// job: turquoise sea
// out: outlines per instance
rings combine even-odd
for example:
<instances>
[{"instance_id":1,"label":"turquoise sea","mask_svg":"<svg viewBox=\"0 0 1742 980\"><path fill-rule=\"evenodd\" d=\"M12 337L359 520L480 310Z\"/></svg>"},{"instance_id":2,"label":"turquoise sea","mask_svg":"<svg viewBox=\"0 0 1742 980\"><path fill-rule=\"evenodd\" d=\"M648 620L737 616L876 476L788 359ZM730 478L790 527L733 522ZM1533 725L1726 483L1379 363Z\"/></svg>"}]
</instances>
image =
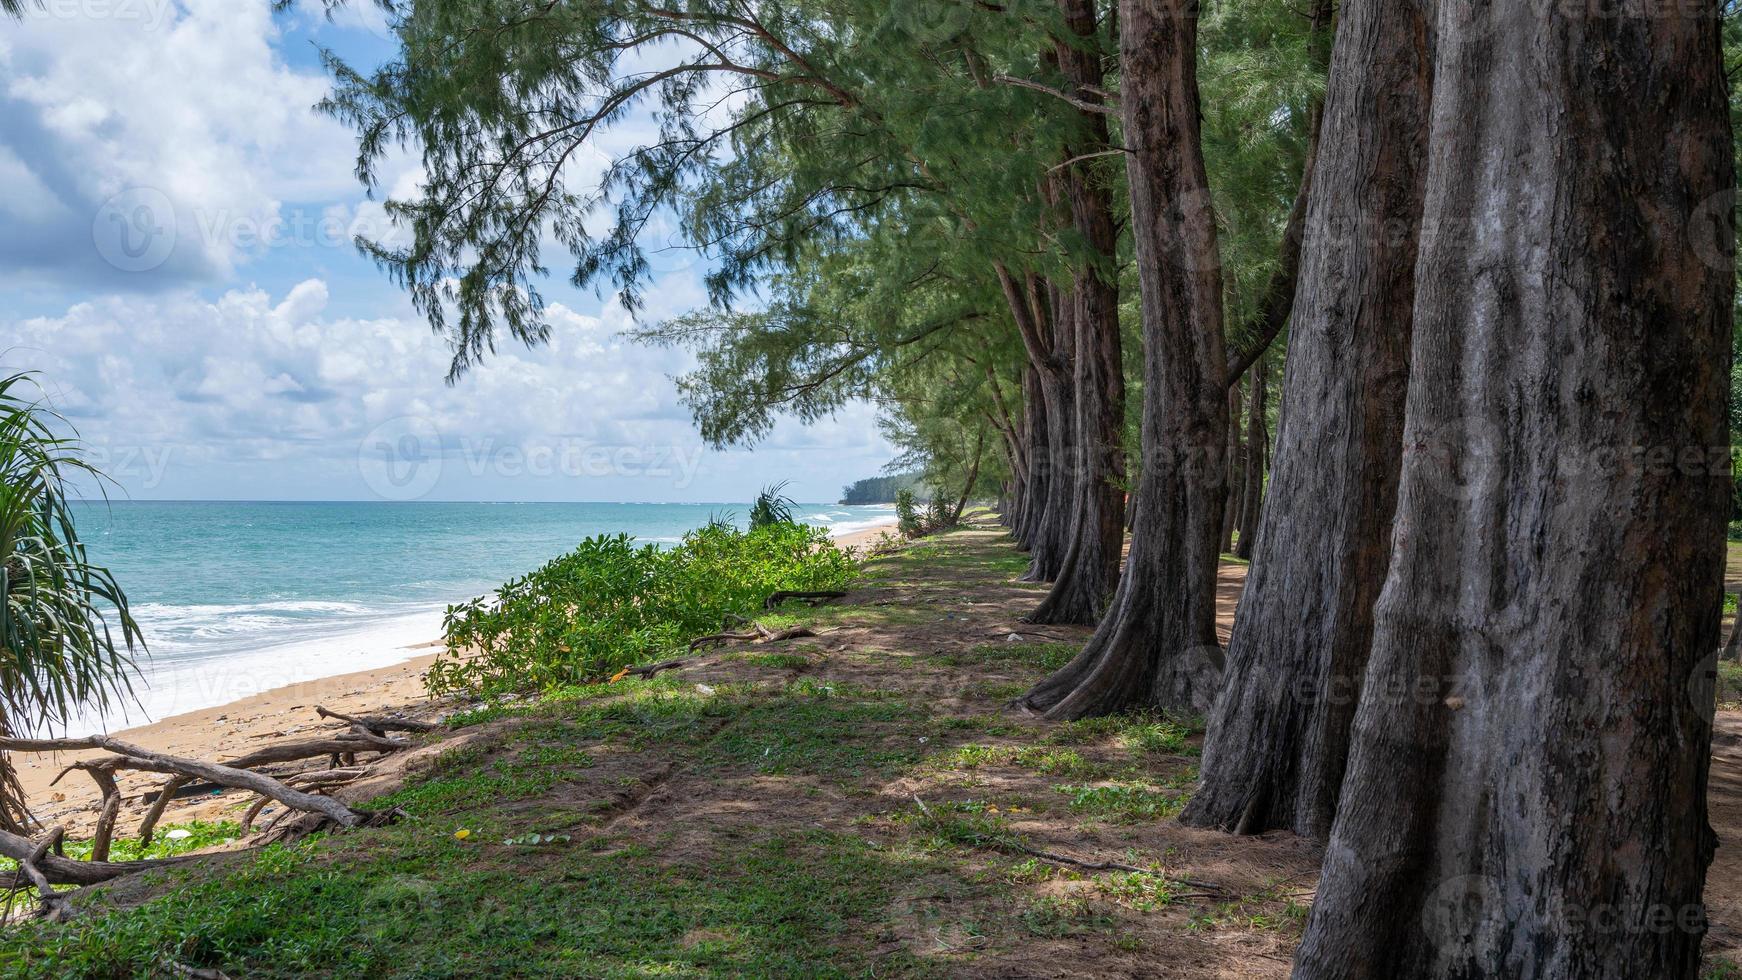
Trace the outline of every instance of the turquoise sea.
<instances>
[{"instance_id":1,"label":"turquoise sea","mask_svg":"<svg viewBox=\"0 0 1742 980\"><path fill-rule=\"evenodd\" d=\"M76 719L70 729L117 729L223 703L267 689L397 662L427 651L412 648L438 639L445 605L479 595L571 549L587 535L623 532L647 542L672 543L713 517L743 518L748 504L115 501L78 504L78 526L94 559L109 566L126 592L150 650L139 662L145 682L132 710ZM889 507L813 504L799 507L800 518L842 536L893 520Z\"/></svg>"}]
</instances>

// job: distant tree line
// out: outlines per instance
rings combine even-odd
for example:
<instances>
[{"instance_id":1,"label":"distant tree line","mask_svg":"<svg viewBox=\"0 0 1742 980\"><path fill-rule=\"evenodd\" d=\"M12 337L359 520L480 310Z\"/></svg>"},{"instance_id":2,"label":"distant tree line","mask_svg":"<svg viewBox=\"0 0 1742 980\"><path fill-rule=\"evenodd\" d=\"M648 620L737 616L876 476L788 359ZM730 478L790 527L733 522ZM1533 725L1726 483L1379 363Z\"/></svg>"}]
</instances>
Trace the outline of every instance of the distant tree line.
<instances>
[{"instance_id":1,"label":"distant tree line","mask_svg":"<svg viewBox=\"0 0 1742 980\"><path fill-rule=\"evenodd\" d=\"M840 503L854 505L894 503L900 490L915 489L921 484L922 474L915 472L861 479L845 487Z\"/></svg>"}]
</instances>

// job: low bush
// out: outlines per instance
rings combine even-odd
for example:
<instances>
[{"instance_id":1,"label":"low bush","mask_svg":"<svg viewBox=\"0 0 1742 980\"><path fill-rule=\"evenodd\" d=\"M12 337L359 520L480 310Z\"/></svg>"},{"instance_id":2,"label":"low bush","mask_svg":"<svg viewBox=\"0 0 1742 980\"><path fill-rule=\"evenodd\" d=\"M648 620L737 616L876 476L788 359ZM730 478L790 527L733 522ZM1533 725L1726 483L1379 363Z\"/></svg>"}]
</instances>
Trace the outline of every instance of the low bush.
<instances>
[{"instance_id":1,"label":"low bush","mask_svg":"<svg viewBox=\"0 0 1742 980\"><path fill-rule=\"evenodd\" d=\"M925 531L924 520L918 510L915 495L911 489L904 488L897 493L895 505L898 518L898 529L903 536L910 538L921 536Z\"/></svg>"},{"instance_id":2,"label":"low bush","mask_svg":"<svg viewBox=\"0 0 1742 980\"><path fill-rule=\"evenodd\" d=\"M637 544L627 535L597 536L525 577L507 582L493 595L450 607L445 618L446 649L428 671L427 683L432 695L463 693L484 696L548 689L606 679L625 667L683 647L693 637L717 631L727 614L745 615L757 610L772 592L833 590L843 588L856 573L857 560L820 530L781 522L746 532L720 523L690 533L675 549Z\"/></svg>"}]
</instances>

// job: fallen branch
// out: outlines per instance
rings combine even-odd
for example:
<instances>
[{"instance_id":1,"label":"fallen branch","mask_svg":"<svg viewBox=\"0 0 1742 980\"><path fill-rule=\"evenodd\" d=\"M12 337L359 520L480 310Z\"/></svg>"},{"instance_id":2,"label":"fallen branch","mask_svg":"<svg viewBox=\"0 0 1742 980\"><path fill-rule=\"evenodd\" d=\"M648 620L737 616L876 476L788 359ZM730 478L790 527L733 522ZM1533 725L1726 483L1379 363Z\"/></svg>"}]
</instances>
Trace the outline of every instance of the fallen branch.
<instances>
[{"instance_id":1,"label":"fallen branch","mask_svg":"<svg viewBox=\"0 0 1742 980\"><path fill-rule=\"evenodd\" d=\"M777 631L770 631L758 625L756 633L720 633L691 640L690 647L692 651L705 644L716 642L751 642L757 644L762 644L804 637L812 637L817 635L814 631L806 627L793 627Z\"/></svg>"},{"instance_id":2,"label":"fallen branch","mask_svg":"<svg viewBox=\"0 0 1742 980\"><path fill-rule=\"evenodd\" d=\"M0 751L54 751L95 748L108 751L120 758L98 760L80 765L100 767L111 772L118 768L200 778L220 786L249 790L274 799L290 808L319 814L342 827L353 828L372 822L374 815L352 809L333 799L298 791L273 778L238 767L166 755L107 736L95 735L79 739L0 739ZM350 747L355 748L359 745L353 740Z\"/></svg>"},{"instance_id":3,"label":"fallen branch","mask_svg":"<svg viewBox=\"0 0 1742 980\"><path fill-rule=\"evenodd\" d=\"M822 601L846 597L846 591L778 591L769 596L765 601L764 610L774 610L783 603L792 600L802 600L809 601L814 605Z\"/></svg>"},{"instance_id":4,"label":"fallen branch","mask_svg":"<svg viewBox=\"0 0 1742 980\"><path fill-rule=\"evenodd\" d=\"M95 765L80 765L97 784L102 795L102 805L93 835L92 861L107 861L120 805L121 797L119 789L114 778L114 770Z\"/></svg>"},{"instance_id":5,"label":"fallen branch","mask_svg":"<svg viewBox=\"0 0 1742 980\"><path fill-rule=\"evenodd\" d=\"M304 740L269 746L227 761L223 764L235 768L251 768L269 763L295 761L322 756L352 753L360 750L390 752L410 747L410 743L393 740L394 748L373 746L355 733L347 732L324 738Z\"/></svg>"},{"instance_id":6,"label":"fallen branch","mask_svg":"<svg viewBox=\"0 0 1742 980\"><path fill-rule=\"evenodd\" d=\"M48 853L64 838L65 828L57 825L35 842L29 855L18 858L18 870L15 875L14 889L21 888L23 879L27 878L37 888L40 914L51 919L63 919L70 916L70 912L64 904L64 896L54 890L47 876L38 867Z\"/></svg>"},{"instance_id":7,"label":"fallen branch","mask_svg":"<svg viewBox=\"0 0 1742 980\"><path fill-rule=\"evenodd\" d=\"M689 665L690 659L673 659L653 664L629 667L624 670L624 675L650 678L665 670L679 669ZM692 641L690 649L694 649L697 641Z\"/></svg>"},{"instance_id":8,"label":"fallen branch","mask_svg":"<svg viewBox=\"0 0 1742 980\"><path fill-rule=\"evenodd\" d=\"M999 851L1019 853L1047 861L1090 871L1118 871L1149 874L1157 874L1153 869L1113 861L1092 861L1034 848L1012 837L977 833L969 836L974 843ZM1220 892L1222 887L1213 883L1186 879L1170 879L1181 883L1209 891ZM923 815L929 820L937 820L932 812L917 795L913 793L912 797ZM1177 897L1210 897L1214 896L1178 895Z\"/></svg>"},{"instance_id":9,"label":"fallen branch","mask_svg":"<svg viewBox=\"0 0 1742 980\"><path fill-rule=\"evenodd\" d=\"M141 848L149 845L153 838L155 828L168 804L183 787L192 781L190 777L182 776L173 776L163 784L142 821L138 832Z\"/></svg>"},{"instance_id":10,"label":"fallen branch","mask_svg":"<svg viewBox=\"0 0 1742 980\"><path fill-rule=\"evenodd\" d=\"M360 726L376 734L384 734L390 731L429 732L439 730L444 727L441 723L420 721L397 716L352 716L329 710L323 706L316 706L316 712L320 717L339 720L354 726Z\"/></svg>"},{"instance_id":11,"label":"fallen branch","mask_svg":"<svg viewBox=\"0 0 1742 980\"><path fill-rule=\"evenodd\" d=\"M389 753L411 748L413 744L403 740L390 738L373 732L359 722L352 725L353 731L361 740L382 751ZM354 753L355 749L345 754L349 755Z\"/></svg>"},{"instance_id":12,"label":"fallen branch","mask_svg":"<svg viewBox=\"0 0 1742 980\"><path fill-rule=\"evenodd\" d=\"M149 869L164 867L191 860L186 856L155 859L147 861L103 862L73 860L50 853L36 854L36 843L29 838L0 830L0 855L19 861L29 859L51 884L92 885Z\"/></svg>"}]
</instances>

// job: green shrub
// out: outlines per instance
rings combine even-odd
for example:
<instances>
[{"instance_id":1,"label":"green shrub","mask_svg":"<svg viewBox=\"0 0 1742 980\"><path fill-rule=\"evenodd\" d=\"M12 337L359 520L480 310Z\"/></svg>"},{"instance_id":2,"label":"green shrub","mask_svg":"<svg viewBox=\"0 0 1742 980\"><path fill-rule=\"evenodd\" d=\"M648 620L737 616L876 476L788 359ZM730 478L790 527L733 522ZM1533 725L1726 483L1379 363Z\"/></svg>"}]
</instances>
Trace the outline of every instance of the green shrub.
<instances>
[{"instance_id":1,"label":"green shrub","mask_svg":"<svg viewBox=\"0 0 1742 980\"><path fill-rule=\"evenodd\" d=\"M627 666L685 645L690 638L719 630L726 615L752 613L772 592L830 590L845 587L856 571L856 559L834 545L824 530L780 523L745 532L721 523L689 533L675 549L637 544L628 535L597 536L524 578L508 581L493 596L450 607L445 618L446 650L429 669L426 681L432 694L466 693L489 696L518 691L541 690L605 679Z\"/></svg>"},{"instance_id":2,"label":"green shrub","mask_svg":"<svg viewBox=\"0 0 1742 980\"><path fill-rule=\"evenodd\" d=\"M905 488L897 492L895 507L897 512L899 530L904 537L919 537L925 532L925 521L918 510L915 495L911 489Z\"/></svg>"},{"instance_id":3,"label":"green shrub","mask_svg":"<svg viewBox=\"0 0 1742 980\"><path fill-rule=\"evenodd\" d=\"M755 530L778 524L796 524L792 511L798 505L783 494L787 483L783 482L761 490L753 503L749 515L750 530Z\"/></svg>"}]
</instances>

